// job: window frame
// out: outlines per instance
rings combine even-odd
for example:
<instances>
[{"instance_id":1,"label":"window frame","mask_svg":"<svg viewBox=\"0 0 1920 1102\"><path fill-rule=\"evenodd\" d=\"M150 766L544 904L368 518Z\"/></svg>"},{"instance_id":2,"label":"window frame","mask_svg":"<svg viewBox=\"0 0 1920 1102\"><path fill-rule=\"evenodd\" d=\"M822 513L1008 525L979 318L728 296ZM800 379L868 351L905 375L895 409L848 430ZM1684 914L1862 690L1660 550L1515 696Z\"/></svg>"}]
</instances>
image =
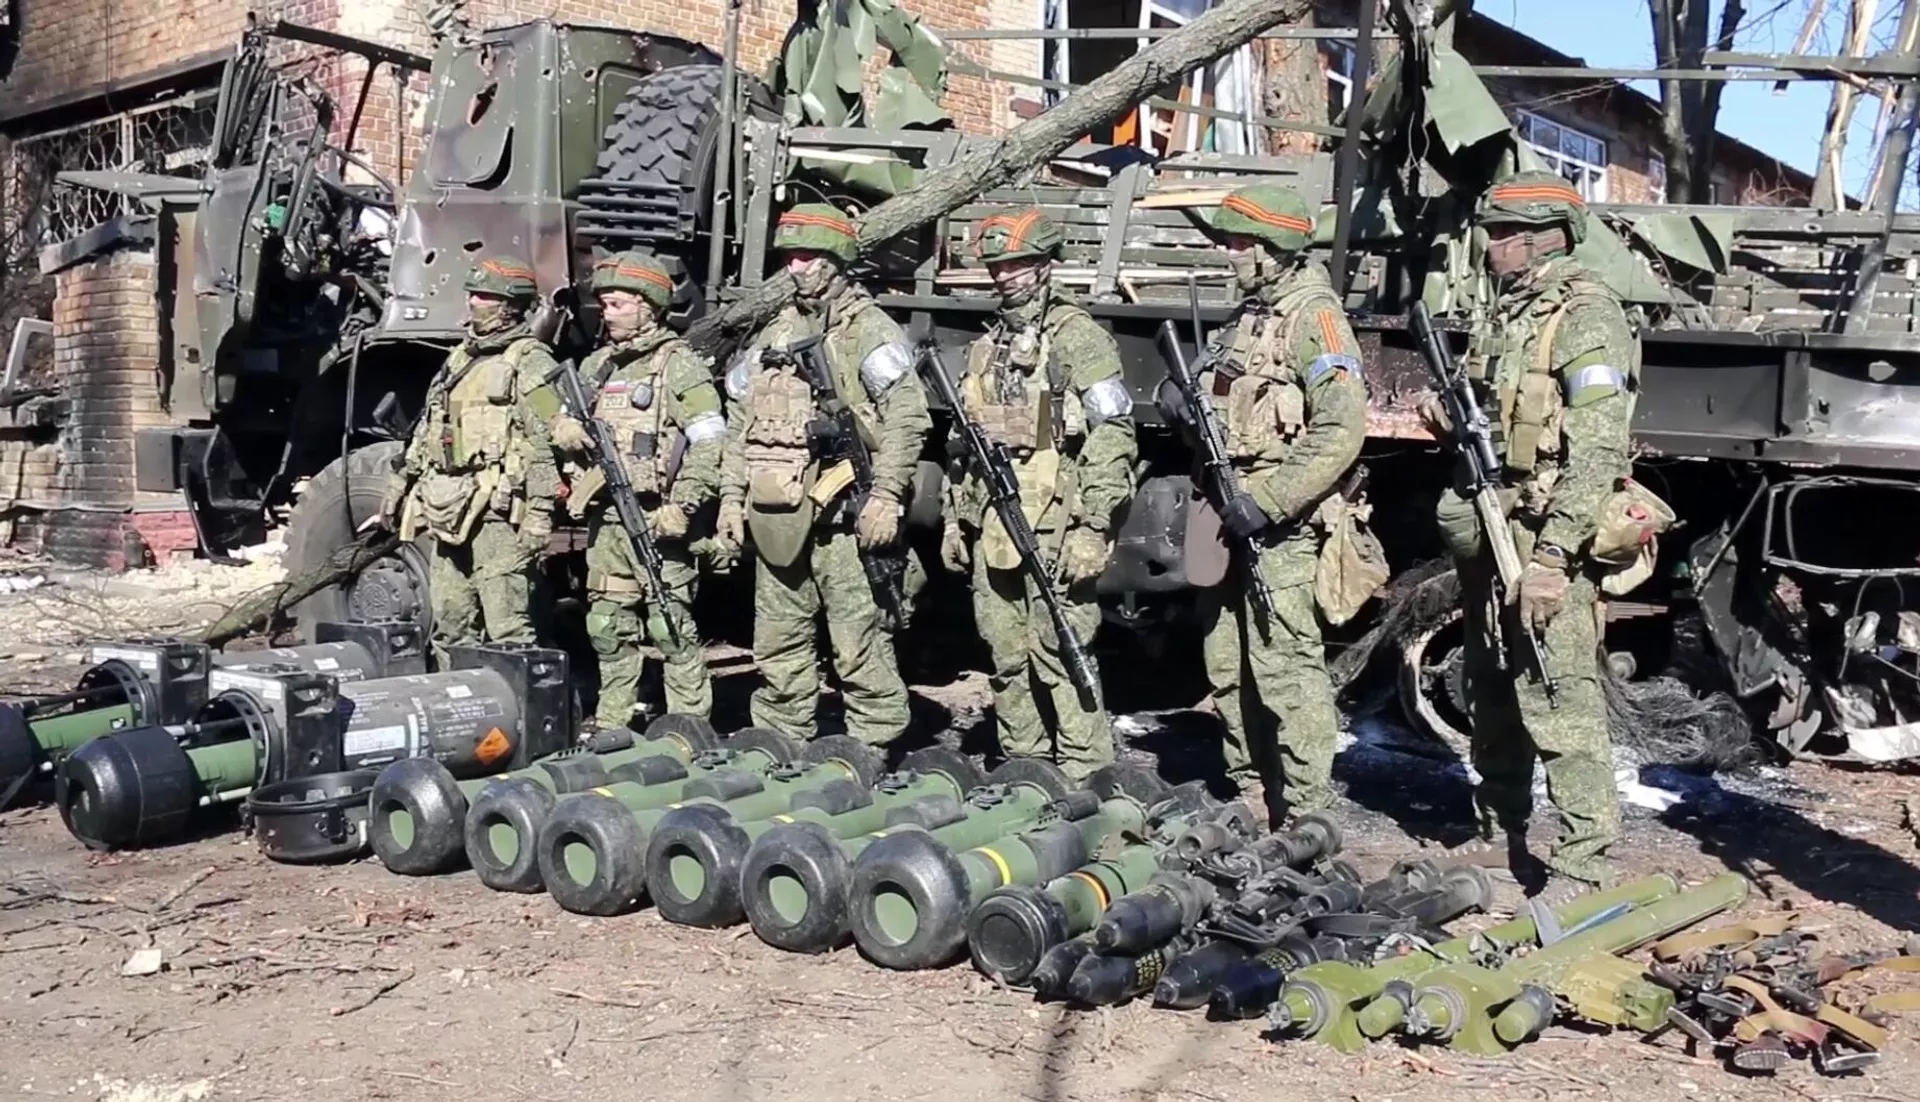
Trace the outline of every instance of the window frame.
<instances>
[{"instance_id":1,"label":"window frame","mask_svg":"<svg viewBox=\"0 0 1920 1102\"><path fill-rule=\"evenodd\" d=\"M1589 203L1605 203L1609 200L1611 157L1610 143L1606 138L1584 129L1523 108L1515 108L1514 113L1514 128L1519 139L1549 164L1550 170L1566 177L1569 166L1582 170L1580 180L1568 179ZM1599 161L1567 152L1569 135L1590 147L1588 154L1598 149ZM1551 127L1558 137L1557 148L1550 149L1533 137L1540 127Z\"/></svg>"}]
</instances>

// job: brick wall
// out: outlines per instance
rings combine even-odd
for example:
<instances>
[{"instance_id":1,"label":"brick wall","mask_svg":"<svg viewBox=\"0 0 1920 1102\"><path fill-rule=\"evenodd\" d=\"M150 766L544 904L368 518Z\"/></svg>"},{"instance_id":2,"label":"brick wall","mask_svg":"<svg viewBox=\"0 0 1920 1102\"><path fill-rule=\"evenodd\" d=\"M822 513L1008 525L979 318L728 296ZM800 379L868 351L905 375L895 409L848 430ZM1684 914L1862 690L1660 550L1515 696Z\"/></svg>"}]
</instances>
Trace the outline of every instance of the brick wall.
<instances>
[{"instance_id":1,"label":"brick wall","mask_svg":"<svg viewBox=\"0 0 1920 1102\"><path fill-rule=\"evenodd\" d=\"M137 80L153 71L223 48L238 39L249 5L231 0L14 0L20 52L6 82L0 86L0 109L12 114L71 94ZM256 5L264 10L276 6L270 2Z\"/></svg>"}]
</instances>

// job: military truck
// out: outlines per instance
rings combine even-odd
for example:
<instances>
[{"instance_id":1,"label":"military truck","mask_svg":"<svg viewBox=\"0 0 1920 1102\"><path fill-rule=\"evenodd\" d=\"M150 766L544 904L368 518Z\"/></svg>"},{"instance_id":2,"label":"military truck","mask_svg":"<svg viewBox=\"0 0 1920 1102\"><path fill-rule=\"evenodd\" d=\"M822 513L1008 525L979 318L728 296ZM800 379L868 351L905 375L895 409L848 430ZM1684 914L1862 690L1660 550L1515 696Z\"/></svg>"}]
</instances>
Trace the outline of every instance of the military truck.
<instances>
[{"instance_id":1,"label":"military truck","mask_svg":"<svg viewBox=\"0 0 1920 1102\"><path fill-rule=\"evenodd\" d=\"M69 183L136 192L191 219L193 272L180 278L179 364L196 368L204 412L185 428L148 430L139 442L141 488L184 491L216 535L276 513L306 478L286 523L290 568L319 564L376 508L403 429L464 318L460 276L473 257L502 250L528 255L547 294L547 329L564 351L584 351L597 322L579 283L597 249L646 247L676 265L681 324L764 280L770 224L783 202L817 194L870 205L822 165L881 164L906 180L995 141L942 126L805 128L779 118L768 88L708 47L663 35L541 20L444 38L433 58L286 23L253 24L226 70L212 163L201 181L71 173ZM1920 571L1920 336L1915 335L1918 219L1877 210L1604 206L1583 251L1640 310L1646 346L1636 433L1642 476L1682 517L1654 579L1608 607L1616 665L1658 668L1677 624L1708 635L1734 691L1786 751L1881 761L1920 755L1920 593L1904 588ZM1400 566L1438 553L1428 530L1432 499L1452 466L1414 414L1428 378L1402 320L1417 297L1457 331L1485 295L1463 218L1479 189L1532 157L1466 64L1428 41L1386 69L1358 121L1351 187L1336 189L1336 155L1116 157L1103 146L1076 147L1027 186L985 196L873 256L859 274L901 320L957 351L993 310L989 284L961 246L996 201L1044 203L1068 228L1059 277L1118 338L1143 426L1142 483L1101 586L1114 628L1178 632L1205 523L1186 448L1163 427L1154 402L1166 370L1154 334L1164 320L1202 328L1226 316L1230 281L1197 220L1235 182L1280 178L1331 204L1317 246L1342 259L1349 310L1368 353L1373 514ZM333 107L268 64L271 43L290 40L429 75L424 143L404 189L384 179L314 126L293 142L285 118L332 114ZM302 619L426 617L426 574L413 548L302 607ZM1408 640L1400 689L1410 716L1439 733L1460 725L1458 639L1443 624ZM930 449L909 525L933 527L941 453ZM1423 165L1395 151L1431 149Z\"/></svg>"}]
</instances>

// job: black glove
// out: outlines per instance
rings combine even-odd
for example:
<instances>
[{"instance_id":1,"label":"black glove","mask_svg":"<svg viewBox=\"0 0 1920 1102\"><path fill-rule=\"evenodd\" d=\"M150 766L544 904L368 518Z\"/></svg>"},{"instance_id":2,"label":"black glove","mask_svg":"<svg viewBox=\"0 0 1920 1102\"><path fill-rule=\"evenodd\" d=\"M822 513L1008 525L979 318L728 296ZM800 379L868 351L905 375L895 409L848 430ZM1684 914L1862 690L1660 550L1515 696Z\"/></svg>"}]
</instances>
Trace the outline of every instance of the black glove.
<instances>
[{"instance_id":1,"label":"black glove","mask_svg":"<svg viewBox=\"0 0 1920 1102\"><path fill-rule=\"evenodd\" d=\"M1251 539L1270 524L1270 519L1259 506L1251 494L1243 491L1237 494L1228 502L1222 513L1222 521L1225 528L1239 539Z\"/></svg>"}]
</instances>

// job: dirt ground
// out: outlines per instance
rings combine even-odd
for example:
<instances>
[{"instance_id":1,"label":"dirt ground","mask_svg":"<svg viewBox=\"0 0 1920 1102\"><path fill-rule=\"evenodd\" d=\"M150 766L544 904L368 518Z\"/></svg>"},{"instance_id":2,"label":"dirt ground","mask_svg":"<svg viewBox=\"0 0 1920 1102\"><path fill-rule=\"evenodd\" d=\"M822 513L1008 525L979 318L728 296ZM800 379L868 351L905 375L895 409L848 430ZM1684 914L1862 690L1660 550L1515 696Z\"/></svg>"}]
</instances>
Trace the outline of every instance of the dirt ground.
<instances>
[{"instance_id":1,"label":"dirt ground","mask_svg":"<svg viewBox=\"0 0 1920 1102\"><path fill-rule=\"evenodd\" d=\"M1222 1024L1137 1004L1104 1012L1073 1012L995 987L964 966L931 973L889 974L847 949L820 958L784 955L741 930L712 932L670 926L651 914L588 921L559 911L543 897L491 893L469 873L434 879L397 878L371 860L328 869L270 865L234 830L147 852L89 855L43 807L0 817L0 1098L180 1102L208 1099L837 1099L1228 1100L1249 1099L1629 1099L1637 1101L1774 1098L1920 1100L1920 1015L1898 1020L1888 1057L1862 1074L1824 1080L1802 1063L1769 1078L1744 1078L1687 1053L1674 1035L1654 1043L1558 1028L1502 1061L1383 1044L1352 1058L1309 1043L1264 1041L1255 1023ZM1672 806L1632 809L1622 862L1632 871L1674 870L1696 880L1732 867L1755 879L1748 912L1792 908L1832 949L1897 946L1920 928L1920 854L1900 812L1914 774L1802 765L1719 781L1644 769L1641 802ZM0 687L17 694L67 687L77 670L79 641L98 635L182 627L205 619L261 580L261 567L183 569L118 580L0 568L2 587ZM1379 716L1359 716L1339 763L1351 857L1370 875L1417 849L1456 841L1468 783L1461 768L1399 748L1410 737ZM1174 712L1124 722L1134 753L1162 753L1169 741L1204 737L1206 717ZM959 727L978 725L985 686L975 678L923 695Z\"/></svg>"}]
</instances>

